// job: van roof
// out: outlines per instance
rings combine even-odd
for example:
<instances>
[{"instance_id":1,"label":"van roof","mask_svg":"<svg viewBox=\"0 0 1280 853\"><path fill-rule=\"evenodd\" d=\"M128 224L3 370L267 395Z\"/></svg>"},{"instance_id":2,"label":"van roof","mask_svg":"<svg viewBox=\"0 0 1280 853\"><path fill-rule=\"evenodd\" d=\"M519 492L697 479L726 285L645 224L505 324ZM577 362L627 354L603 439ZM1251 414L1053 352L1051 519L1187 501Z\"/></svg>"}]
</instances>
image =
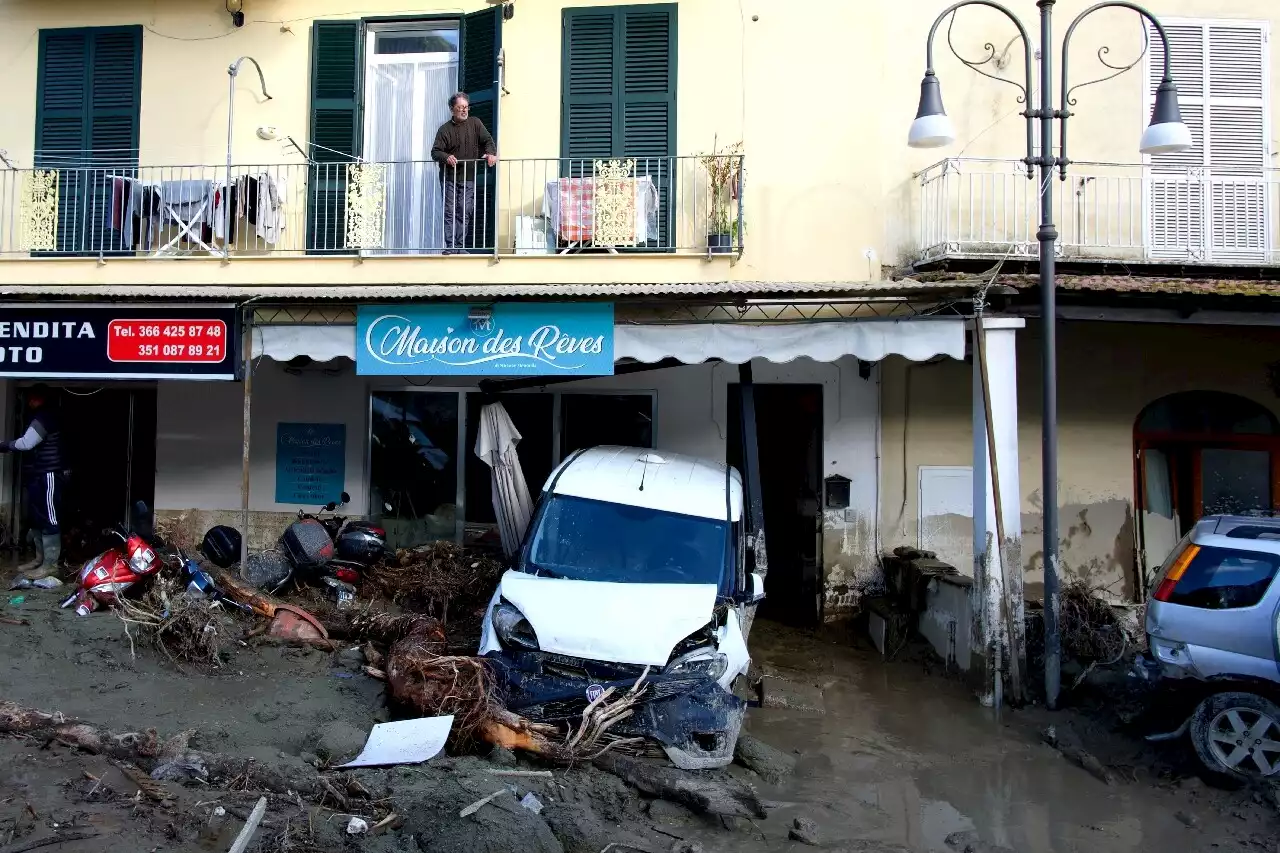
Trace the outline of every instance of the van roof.
<instances>
[{"instance_id":1,"label":"van roof","mask_svg":"<svg viewBox=\"0 0 1280 853\"><path fill-rule=\"evenodd\" d=\"M742 511L742 487L740 474L723 463L670 452L629 447L604 446L584 450L570 457L548 479L545 489L554 486L555 494L565 495L724 521L726 513L726 482L729 487L730 521L740 520Z\"/></svg>"}]
</instances>

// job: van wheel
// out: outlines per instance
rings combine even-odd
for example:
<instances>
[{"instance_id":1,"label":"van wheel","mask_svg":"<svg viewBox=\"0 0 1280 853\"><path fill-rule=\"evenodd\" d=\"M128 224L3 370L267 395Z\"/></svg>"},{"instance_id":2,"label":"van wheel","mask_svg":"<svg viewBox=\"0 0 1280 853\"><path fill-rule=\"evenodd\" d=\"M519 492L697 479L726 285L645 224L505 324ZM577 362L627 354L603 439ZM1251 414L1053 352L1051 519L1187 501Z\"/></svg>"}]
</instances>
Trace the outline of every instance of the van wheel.
<instances>
[{"instance_id":1,"label":"van wheel","mask_svg":"<svg viewBox=\"0 0 1280 853\"><path fill-rule=\"evenodd\" d=\"M1247 780L1280 778L1280 707L1259 695L1242 692L1216 693L1202 701L1196 709L1191 720L1190 735L1196 754L1205 770L1205 781L1221 787L1238 787Z\"/></svg>"}]
</instances>

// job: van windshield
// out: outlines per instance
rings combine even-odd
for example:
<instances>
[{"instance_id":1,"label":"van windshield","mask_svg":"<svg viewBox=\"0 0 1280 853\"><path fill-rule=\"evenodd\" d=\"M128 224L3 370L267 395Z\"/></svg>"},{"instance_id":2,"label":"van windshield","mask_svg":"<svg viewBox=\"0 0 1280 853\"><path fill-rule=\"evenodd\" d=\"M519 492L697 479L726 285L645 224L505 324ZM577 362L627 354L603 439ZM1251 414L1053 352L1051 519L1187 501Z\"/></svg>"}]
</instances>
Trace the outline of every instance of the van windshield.
<instances>
[{"instance_id":1,"label":"van windshield","mask_svg":"<svg viewBox=\"0 0 1280 853\"><path fill-rule=\"evenodd\" d=\"M728 526L726 522L650 509L562 495L547 495L534 521L535 528L525 553L523 570L531 574L576 580L622 583L720 584L725 573Z\"/></svg>"}]
</instances>

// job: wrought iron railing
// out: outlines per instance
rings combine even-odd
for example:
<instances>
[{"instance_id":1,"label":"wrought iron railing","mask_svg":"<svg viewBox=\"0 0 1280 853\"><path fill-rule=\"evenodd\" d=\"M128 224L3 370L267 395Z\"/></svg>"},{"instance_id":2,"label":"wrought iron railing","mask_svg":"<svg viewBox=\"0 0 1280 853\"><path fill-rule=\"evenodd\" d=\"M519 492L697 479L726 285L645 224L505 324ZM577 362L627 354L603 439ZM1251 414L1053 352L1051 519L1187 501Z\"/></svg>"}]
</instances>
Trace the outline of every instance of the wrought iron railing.
<instances>
[{"instance_id":1,"label":"wrought iron railing","mask_svg":"<svg viewBox=\"0 0 1280 853\"><path fill-rule=\"evenodd\" d=\"M1152 166L1074 162L1064 187L1055 192L1054 217L1059 234L1058 253L1062 257L1106 260L1230 264L1280 263L1280 170L1157 169ZM1035 257L1038 253L1038 178L1029 179L1022 161L955 158L938 162L915 176L916 257L923 260L951 257Z\"/></svg>"},{"instance_id":2,"label":"wrought iron railing","mask_svg":"<svg viewBox=\"0 0 1280 853\"><path fill-rule=\"evenodd\" d=\"M0 170L0 257L243 257L293 255L425 256L463 253L496 255L676 253L741 254L746 223L742 195L742 157L735 155L712 158L686 157L605 159L519 159L463 162L451 167L428 161L241 165L177 166L77 166Z\"/></svg>"}]
</instances>

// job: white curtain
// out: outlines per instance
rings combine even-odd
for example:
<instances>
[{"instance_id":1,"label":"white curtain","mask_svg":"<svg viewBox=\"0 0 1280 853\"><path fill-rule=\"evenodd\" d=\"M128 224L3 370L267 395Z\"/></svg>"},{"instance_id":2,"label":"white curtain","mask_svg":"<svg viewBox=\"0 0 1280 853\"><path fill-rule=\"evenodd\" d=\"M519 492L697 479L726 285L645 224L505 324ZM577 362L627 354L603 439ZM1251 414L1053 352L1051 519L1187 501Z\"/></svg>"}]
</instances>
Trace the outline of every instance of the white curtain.
<instances>
[{"instance_id":1,"label":"white curtain","mask_svg":"<svg viewBox=\"0 0 1280 853\"><path fill-rule=\"evenodd\" d=\"M383 249L374 251L379 254L415 254L437 252L443 247L443 214L439 170L429 154L438 127L450 118L448 99L457 86L457 60L427 61L423 55L379 55L369 69L369 108L365 119L366 133L365 160L376 163L387 163L386 218Z\"/></svg>"},{"instance_id":2,"label":"white curtain","mask_svg":"<svg viewBox=\"0 0 1280 853\"><path fill-rule=\"evenodd\" d=\"M1181 538L1180 527L1173 503L1169 459L1163 451L1148 448L1142 451L1144 502L1142 517L1144 550L1144 569L1148 586L1153 582L1155 574Z\"/></svg>"}]
</instances>

